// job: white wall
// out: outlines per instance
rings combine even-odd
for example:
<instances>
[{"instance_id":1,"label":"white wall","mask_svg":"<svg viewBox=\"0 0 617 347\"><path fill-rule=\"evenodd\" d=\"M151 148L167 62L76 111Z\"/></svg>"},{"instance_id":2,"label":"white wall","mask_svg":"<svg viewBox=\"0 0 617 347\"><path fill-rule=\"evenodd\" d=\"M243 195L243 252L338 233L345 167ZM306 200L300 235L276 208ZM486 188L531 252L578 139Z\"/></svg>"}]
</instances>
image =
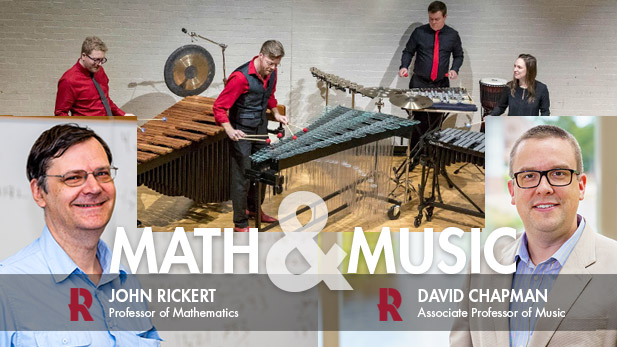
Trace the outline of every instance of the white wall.
<instances>
[{"instance_id":1,"label":"white wall","mask_svg":"<svg viewBox=\"0 0 617 347\"><path fill-rule=\"evenodd\" d=\"M57 80L78 58L83 37L98 34L107 44L109 61L105 67L111 80L111 97L120 106L145 118L155 115L179 99L170 92L163 82L163 67L168 56L177 48L191 41L180 29L184 27L227 45L227 74L258 52L261 42L274 37L286 45L287 55L282 62L277 96L280 102L289 106L290 115L301 121L315 115L325 103L309 70L312 66L367 86L388 86L405 87L409 80L396 78L402 50L412 29L427 21L427 1L389 0L289 1L246 0L180 1L62 1L0 0L0 114L31 115L49 115L53 113ZM465 61L461 70L460 85L469 88L479 104L478 80L485 77L510 78L513 61L520 52L533 53L539 60L539 79L549 85L553 115L617 115L617 101L611 88L617 75L616 2L612 0L575 1L571 0L531 1L468 0L450 3L447 23L460 32L465 53ZM220 47L204 41L199 41L213 56L217 67L214 82L202 95L217 96L222 87L222 63ZM331 101L350 105L350 97L346 93L330 91ZM358 107L375 109L368 98L359 98Z\"/></svg>"}]
</instances>

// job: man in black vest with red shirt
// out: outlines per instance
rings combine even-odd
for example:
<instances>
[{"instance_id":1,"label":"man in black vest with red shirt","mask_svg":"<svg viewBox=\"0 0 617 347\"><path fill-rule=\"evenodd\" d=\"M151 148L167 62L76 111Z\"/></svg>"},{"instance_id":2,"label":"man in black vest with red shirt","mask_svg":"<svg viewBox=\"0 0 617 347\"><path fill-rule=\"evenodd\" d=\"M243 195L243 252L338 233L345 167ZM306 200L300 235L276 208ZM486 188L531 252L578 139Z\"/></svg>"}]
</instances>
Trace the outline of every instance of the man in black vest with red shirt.
<instances>
[{"instance_id":1,"label":"man in black vest with red shirt","mask_svg":"<svg viewBox=\"0 0 617 347\"><path fill-rule=\"evenodd\" d=\"M233 218L235 231L242 232L248 232L248 216L255 216L258 211L254 205L256 190L256 185L245 176L246 169L250 167L250 155L266 146L266 142L243 140L247 135L266 135L268 121L266 117L266 112L269 108L277 121L286 124L288 119L278 112L275 94L277 79L277 72L276 68L284 55L284 49L281 43L275 40L268 40L262 45L259 55L235 70L230 76L224 89L215 102L213 108L215 120L223 126L231 142L232 168L231 195L234 213ZM271 223L277 220L260 211L262 222Z\"/></svg>"}]
</instances>

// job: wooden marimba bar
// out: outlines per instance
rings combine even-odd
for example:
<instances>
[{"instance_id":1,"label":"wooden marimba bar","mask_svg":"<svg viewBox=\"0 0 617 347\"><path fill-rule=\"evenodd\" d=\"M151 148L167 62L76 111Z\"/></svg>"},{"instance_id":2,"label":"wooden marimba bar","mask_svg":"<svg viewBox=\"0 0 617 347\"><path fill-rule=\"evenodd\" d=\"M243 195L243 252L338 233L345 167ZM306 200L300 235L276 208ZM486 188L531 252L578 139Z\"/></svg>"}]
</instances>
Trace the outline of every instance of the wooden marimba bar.
<instances>
[{"instance_id":1,"label":"wooden marimba bar","mask_svg":"<svg viewBox=\"0 0 617 347\"><path fill-rule=\"evenodd\" d=\"M212 108L215 99L198 96L190 96L183 99L137 129L137 139L138 185L143 184L164 195L188 197L198 203L219 202L230 200L230 163L229 143L224 128L215 124Z\"/></svg>"},{"instance_id":2,"label":"wooden marimba bar","mask_svg":"<svg viewBox=\"0 0 617 347\"><path fill-rule=\"evenodd\" d=\"M230 143L223 127L215 124L212 107L215 99L198 96L190 96L183 99L137 129L137 139L138 185L145 185L162 194L170 196L185 196L199 203L223 202L230 199L231 169ZM285 115L287 109L282 105L277 105L280 115ZM272 114L268 111L268 120L273 120Z\"/></svg>"}]
</instances>

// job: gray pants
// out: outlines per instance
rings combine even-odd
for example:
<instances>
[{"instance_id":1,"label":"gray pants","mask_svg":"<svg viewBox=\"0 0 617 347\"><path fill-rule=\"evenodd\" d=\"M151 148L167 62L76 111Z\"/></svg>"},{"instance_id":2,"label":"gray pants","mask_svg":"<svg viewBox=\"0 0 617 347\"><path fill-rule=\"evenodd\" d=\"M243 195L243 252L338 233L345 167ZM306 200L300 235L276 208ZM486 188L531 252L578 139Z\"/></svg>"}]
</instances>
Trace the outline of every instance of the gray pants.
<instances>
[{"instance_id":1,"label":"gray pants","mask_svg":"<svg viewBox=\"0 0 617 347\"><path fill-rule=\"evenodd\" d=\"M248 227L248 218L246 214L246 210L257 212L256 202L257 190L257 184L248 178L245 173L247 169L251 168L251 164L250 155L267 146L264 142L250 141L231 141L231 154L232 158L231 167L231 196L233 208L233 221L235 226L241 228ZM267 134L267 121L264 117L260 125L254 128L232 123L233 128L241 130L248 135L261 134L259 135ZM261 203L263 203L265 192L265 185L261 185Z\"/></svg>"}]
</instances>

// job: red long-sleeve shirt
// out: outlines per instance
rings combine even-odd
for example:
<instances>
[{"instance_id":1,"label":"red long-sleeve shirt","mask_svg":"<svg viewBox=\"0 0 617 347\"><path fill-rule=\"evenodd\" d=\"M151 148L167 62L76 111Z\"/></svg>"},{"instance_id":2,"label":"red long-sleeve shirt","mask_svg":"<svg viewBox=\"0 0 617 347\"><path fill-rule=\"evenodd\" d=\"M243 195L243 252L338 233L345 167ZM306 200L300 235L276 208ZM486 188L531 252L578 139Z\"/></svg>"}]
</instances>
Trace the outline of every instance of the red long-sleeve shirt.
<instances>
[{"instance_id":1,"label":"red long-sleeve shirt","mask_svg":"<svg viewBox=\"0 0 617 347\"><path fill-rule=\"evenodd\" d=\"M54 114L57 116L68 116L69 110L75 116L107 116L105 109L98 92L90 76L90 72L78 62L75 65L65 72L59 81ZM125 112L115 105L109 96L109 88L108 84L109 80L102 66L94 75L94 77L101 87L106 96L113 115L116 116L124 116Z\"/></svg>"},{"instance_id":2,"label":"red long-sleeve shirt","mask_svg":"<svg viewBox=\"0 0 617 347\"><path fill-rule=\"evenodd\" d=\"M234 71L230 76L224 89L216 100L213 106L213 110L215 121L219 124L229 122L227 111L234 105L239 96L249 91L249 85L248 81L242 72L238 71ZM254 65L254 61L257 57L256 55L249 64L249 74L255 75L262 80L264 88L267 88L267 84L273 73L270 74L264 79L257 73ZM276 107L278 103L275 97L276 86L276 82L275 80L272 92L268 101L268 110Z\"/></svg>"}]
</instances>

